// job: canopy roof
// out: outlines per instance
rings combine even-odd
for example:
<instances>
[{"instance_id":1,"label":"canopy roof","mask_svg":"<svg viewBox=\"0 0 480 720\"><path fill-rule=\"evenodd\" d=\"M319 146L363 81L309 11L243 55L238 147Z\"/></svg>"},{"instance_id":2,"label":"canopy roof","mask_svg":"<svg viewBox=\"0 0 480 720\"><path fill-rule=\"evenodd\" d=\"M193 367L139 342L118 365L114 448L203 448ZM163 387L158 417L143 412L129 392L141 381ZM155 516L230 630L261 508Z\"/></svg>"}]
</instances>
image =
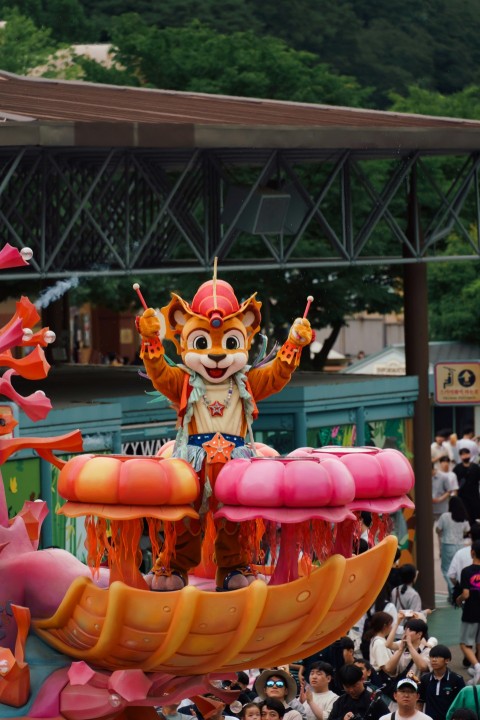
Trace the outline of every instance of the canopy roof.
<instances>
[{"instance_id":1,"label":"canopy roof","mask_svg":"<svg viewBox=\"0 0 480 720\"><path fill-rule=\"evenodd\" d=\"M0 71L0 145L154 147L255 147L306 148L311 147L388 148L447 151L477 149L480 145L480 122L466 120L303 103L102 85L89 83L22 77ZM96 132L92 132L92 123L96 123Z\"/></svg>"}]
</instances>

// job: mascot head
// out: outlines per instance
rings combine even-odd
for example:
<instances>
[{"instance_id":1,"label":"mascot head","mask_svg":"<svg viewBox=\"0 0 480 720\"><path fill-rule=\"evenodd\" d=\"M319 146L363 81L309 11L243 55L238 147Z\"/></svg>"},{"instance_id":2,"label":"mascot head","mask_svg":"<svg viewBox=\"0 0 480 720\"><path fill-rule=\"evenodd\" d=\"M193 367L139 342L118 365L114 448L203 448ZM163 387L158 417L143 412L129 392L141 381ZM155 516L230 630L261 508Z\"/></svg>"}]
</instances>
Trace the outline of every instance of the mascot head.
<instances>
[{"instance_id":1,"label":"mascot head","mask_svg":"<svg viewBox=\"0 0 480 720\"><path fill-rule=\"evenodd\" d=\"M168 305L161 310L166 322L166 337L174 342L185 365L211 383L220 383L244 367L248 361L248 354L254 335L259 331L261 318L260 311L261 304L255 298L255 294L240 305L230 284L215 278L200 286L190 305L178 295L172 293L172 299Z\"/></svg>"}]
</instances>

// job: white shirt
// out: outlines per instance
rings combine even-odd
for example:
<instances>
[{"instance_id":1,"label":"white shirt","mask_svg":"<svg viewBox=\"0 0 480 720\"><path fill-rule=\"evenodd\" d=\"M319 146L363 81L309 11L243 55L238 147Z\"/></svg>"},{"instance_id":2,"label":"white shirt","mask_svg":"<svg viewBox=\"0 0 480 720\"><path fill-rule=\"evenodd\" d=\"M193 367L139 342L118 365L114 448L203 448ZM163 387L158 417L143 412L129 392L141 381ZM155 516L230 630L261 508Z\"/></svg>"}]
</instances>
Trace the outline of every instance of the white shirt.
<instances>
[{"instance_id":1,"label":"white shirt","mask_svg":"<svg viewBox=\"0 0 480 720\"><path fill-rule=\"evenodd\" d=\"M461 577L461 573L464 568L472 564L471 549L471 545L468 545L463 548L457 551L454 556L450 564L448 571L448 577L456 578L457 582L460 582Z\"/></svg>"},{"instance_id":2,"label":"white shirt","mask_svg":"<svg viewBox=\"0 0 480 720\"><path fill-rule=\"evenodd\" d=\"M405 718L405 720L432 720L432 718L424 713L418 710L412 715L404 716L399 714L398 708L395 712L395 716L394 720L400 720L401 718ZM391 712L381 717L380 720L390 720L391 716Z\"/></svg>"},{"instance_id":3,"label":"white shirt","mask_svg":"<svg viewBox=\"0 0 480 720\"><path fill-rule=\"evenodd\" d=\"M324 720L327 720L330 714L332 707L338 697L339 696L329 689L328 691L321 693L312 692L313 703L322 709ZM310 720L315 720L316 716L306 700L303 705L307 719Z\"/></svg>"},{"instance_id":4,"label":"white shirt","mask_svg":"<svg viewBox=\"0 0 480 720\"><path fill-rule=\"evenodd\" d=\"M370 643L370 662L376 671L378 671L388 663L392 656L392 652L386 645L386 638L379 636L374 636Z\"/></svg>"},{"instance_id":5,"label":"white shirt","mask_svg":"<svg viewBox=\"0 0 480 720\"><path fill-rule=\"evenodd\" d=\"M473 439L463 438L457 441L457 449L458 453L462 448L467 448L470 452L471 462L477 462L477 457L479 454L479 449L477 444Z\"/></svg>"}]
</instances>

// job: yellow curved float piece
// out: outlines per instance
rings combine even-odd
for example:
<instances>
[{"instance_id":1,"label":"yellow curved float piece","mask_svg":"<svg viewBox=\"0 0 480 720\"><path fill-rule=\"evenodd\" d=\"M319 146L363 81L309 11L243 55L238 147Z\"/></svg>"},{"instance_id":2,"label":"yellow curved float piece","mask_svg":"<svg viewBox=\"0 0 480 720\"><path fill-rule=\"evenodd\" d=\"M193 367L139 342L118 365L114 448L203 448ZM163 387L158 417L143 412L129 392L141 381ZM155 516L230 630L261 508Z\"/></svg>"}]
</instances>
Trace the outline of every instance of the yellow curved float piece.
<instances>
[{"instance_id":1,"label":"yellow curved float piece","mask_svg":"<svg viewBox=\"0 0 480 720\"><path fill-rule=\"evenodd\" d=\"M116 581L107 589L100 589L87 578L78 578L71 586L53 618L33 620L33 628L42 639L60 652L110 670L129 668L166 672L178 676L283 664L318 651L346 632L372 604L388 576L397 546L396 538L390 536L366 553L347 559L337 554L307 576L285 585L269 586L259 580L244 589L223 593L207 592L190 585L178 592L158 593L133 588Z\"/></svg>"}]
</instances>

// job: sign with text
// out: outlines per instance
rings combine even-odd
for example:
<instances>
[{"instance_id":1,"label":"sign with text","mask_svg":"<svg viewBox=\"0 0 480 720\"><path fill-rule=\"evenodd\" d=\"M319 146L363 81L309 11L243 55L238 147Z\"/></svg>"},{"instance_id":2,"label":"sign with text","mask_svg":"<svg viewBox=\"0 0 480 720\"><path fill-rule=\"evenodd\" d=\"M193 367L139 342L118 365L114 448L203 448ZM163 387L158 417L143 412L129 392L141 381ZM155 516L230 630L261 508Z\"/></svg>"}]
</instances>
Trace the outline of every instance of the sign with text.
<instances>
[{"instance_id":1,"label":"sign with text","mask_svg":"<svg viewBox=\"0 0 480 720\"><path fill-rule=\"evenodd\" d=\"M434 367L435 395L435 402L438 404L476 404L480 403L480 361L472 361L468 362L446 362L436 363Z\"/></svg>"}]
</instances>

